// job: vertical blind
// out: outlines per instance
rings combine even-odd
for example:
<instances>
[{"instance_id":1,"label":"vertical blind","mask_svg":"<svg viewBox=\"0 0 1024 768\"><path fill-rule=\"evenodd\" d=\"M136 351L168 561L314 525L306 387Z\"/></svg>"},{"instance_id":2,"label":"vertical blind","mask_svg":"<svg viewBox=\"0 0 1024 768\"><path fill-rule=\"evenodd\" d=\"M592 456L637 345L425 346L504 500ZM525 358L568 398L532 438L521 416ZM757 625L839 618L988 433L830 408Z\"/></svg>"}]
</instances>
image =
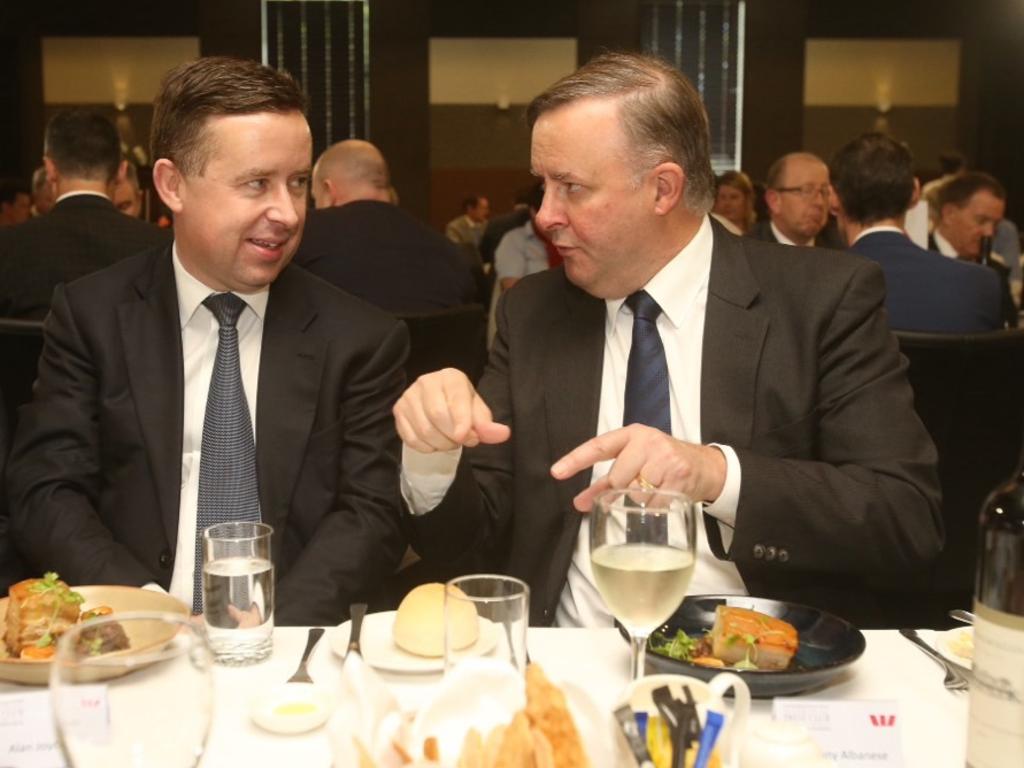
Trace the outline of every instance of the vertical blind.
<instances>
[{"instance_id":1,"label":"vertical blind","mask_svg":"<svg viewBox=\"0 0 1024 768\"><path fill-rule=\"evenodd\" d=\"M745 1L741 0L654 0L640 3L642 50L665 59L687 75L697 89L706 107L710 122L712 164L716 173L741 167L743 65Z\"/></svg>"}]
</instances>

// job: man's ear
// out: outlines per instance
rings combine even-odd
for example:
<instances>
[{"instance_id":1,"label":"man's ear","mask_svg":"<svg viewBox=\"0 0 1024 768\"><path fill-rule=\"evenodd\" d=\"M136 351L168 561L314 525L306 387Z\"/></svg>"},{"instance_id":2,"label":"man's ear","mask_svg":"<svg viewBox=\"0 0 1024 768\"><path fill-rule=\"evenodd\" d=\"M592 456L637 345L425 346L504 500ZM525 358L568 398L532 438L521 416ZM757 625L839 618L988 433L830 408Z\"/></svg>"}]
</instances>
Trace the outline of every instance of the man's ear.
<instances>
[{"instance_id":1,"label":"man's ear","mask_svg":"<svg viewBox=\"0 0 1024 768\"><path fill-rule=\"evenodd\" d=\"M172 161L166 158L160 158L154 164L152 172L154 187L164 203L173 213L177 214L181 212L183 205L185 182L182 174Z\"/></svg>"},{"instance_id":2,"label":"man's ear","mask_svg":"<svg viewBox=\"0 0 1024 768\"><path fill-rule=\"evenodd\" d=\"M127 160L123 160L119 163L118 168L112 183L117 184L126 180L127 176Z\"/></svg>"},{"instance_id":3,"label":"man's ear","mask_svg":"<svg viewBox=\"0 0 1024 768\"><path fill-rule=\"evenodd\" d=\"M781 195L777 190L769 188L765 191L764 200L769 209L773 214L778 214L781 207Z\"/></svg>"},{"instance_id":4,"label":"man's ear","mask_svg":"<svg viewBox=\"0 0 1024 768\"><path fill-rule=\"evenodd\" d=\"M334 207L342 205L344 203L344 199L339 188L331 178L325 178L323 183L328 197L328 207Z\"/></svg>"},{"instance_id":5,"label":"man's ear","mask_svg":"<svg viewBox=\"0 0 1024 768\"><path fill-rule=\"evenodd\" d=\"M655 185L655 214L664 215L672 211L682 200L687 179L686 175L681 166L673 162L664 162L655 167L651 172L653 176Z\"/></svg>"},{"instance_id":6,"label":"man's ear","mask_svg":"<svg viewBox=\"0 0 1024 768\"><path fill-rule=\"evenodd\" d=\"M917 205L921 198L921 187L920 180L915 176L913 179L913 192L908 206L908 210Z\"/></svg>"},{"instance_id":7,"label":"man's ear","mask_svg":"<svg viewBox=\"0 0 1024 768\"><path fill-rule=\"evenodd\" d=\"M58 172L55 164L50 157L44 155L43 159L43 163L46 170L46 177L49 184L56 184L58 177Z\"/></svg>"}]
</instances>

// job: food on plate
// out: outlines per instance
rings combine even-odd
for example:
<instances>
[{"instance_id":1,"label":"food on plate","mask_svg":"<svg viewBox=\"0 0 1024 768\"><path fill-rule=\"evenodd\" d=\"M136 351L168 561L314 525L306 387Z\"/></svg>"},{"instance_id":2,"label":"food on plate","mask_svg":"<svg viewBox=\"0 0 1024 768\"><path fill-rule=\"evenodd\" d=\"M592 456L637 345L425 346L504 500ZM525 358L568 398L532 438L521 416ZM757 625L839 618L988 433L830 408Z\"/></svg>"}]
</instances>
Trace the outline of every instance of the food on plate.
<instances>
[{"instance_id":1,"label":"food on plate","mask_svg":"<svg viewBox=\"0 0 1024 768\"><path fill-rule=\"evenodd\" d=\"M43 577L24 580L10 587L6 618L5 645L9 656L26 660L47 660L55 653L56 640L76 623L100 616L109 615L112 611L108 606L100 606L82 613L81 606L84 600L81 594L70 589L55 572L47 572ZM130 644L121 625L113 623L82 632L80 646L86 653L93 655L126 649Z\"/></svg>"},{"instance_id":2,"label":"food on plate","mask_svg":"<svg viewBox=\"0 0 1024 768\"><path fill-rule=\"evenodd\" d=\"M589 764L580 736L567 706L564 693L547 678L541 667L535 664L529 664L526 673L527 701L526 713L532 725L545 735L553 750L556 768L575 768Z\"/></svg>"},{"instance_id":3,"label":"food on plate","mask_svg":"<svg viewBox=\"0 0 1024 768\"><path fill-rule=\"evenodd\" d=\"M710 631L702 638L691 637L681 630L672 639L660 633L652 634L650 646L655 652L692 663L715 667L729 667L736 669L779 671L788 667L799 646L798 633L792 625L777 618L746 608L719 605L716 609L715 622Z\"/></svg>"},{"instance_id":4,"label":"food on plate","mask_svg":"<svg viewBox=\"0 0 1024 768\"><path fill-rule=\"evenodd\" d=\"M443 657L445 644L445 606L444 601L445 585L440 583L427 583L419 586L410 591L401 602L397 611L393 627L393 638L398 647L417 656L432 657ZM453 645L456 650L468 647L477 641L479 634L479 621L475 607L467 601L453 601L449 606L450 620L454 626ZM452 587L460 595L465 596L462 591Z\"/></svg>"}]
</instances>

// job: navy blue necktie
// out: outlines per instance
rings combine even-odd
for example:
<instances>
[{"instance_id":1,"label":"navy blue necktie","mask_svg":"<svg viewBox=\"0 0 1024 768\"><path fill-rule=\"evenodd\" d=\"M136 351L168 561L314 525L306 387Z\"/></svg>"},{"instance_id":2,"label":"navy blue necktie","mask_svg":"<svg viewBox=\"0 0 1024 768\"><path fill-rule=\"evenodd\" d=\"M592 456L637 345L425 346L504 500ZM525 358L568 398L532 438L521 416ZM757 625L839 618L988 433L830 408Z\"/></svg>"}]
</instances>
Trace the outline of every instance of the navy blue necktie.
<instances>
[{"instance_id":1,"label":"navy blue necktie","mask_svg":"<svg viewBox=\"0 0 1024 768\"><path fill-rule=\"evenodd\" d=\"M657 329L657 319L663 310L645 290L630 294L625 303L634 313L631 348L628 360L624 402L623 426L636 423L653 427L671 435L671 419L668 370L664 347Z\"/></svg>"},{"instance_id":2,"label":"navy blue necktie","mask_svg":"<svg viewBox=\"0 0 1024 768\"><path fill-rule=\"evenodd\" d=\"M193 612L202 613L202 538L204 529L220 522L260 521L260 515L253 429L240 371L237 319L247 304L233 293L210 294L202 303L214 314L219 324L219 339L206 407L203 428L197 513L193 603Z\"/></svg>"}]
</instances>

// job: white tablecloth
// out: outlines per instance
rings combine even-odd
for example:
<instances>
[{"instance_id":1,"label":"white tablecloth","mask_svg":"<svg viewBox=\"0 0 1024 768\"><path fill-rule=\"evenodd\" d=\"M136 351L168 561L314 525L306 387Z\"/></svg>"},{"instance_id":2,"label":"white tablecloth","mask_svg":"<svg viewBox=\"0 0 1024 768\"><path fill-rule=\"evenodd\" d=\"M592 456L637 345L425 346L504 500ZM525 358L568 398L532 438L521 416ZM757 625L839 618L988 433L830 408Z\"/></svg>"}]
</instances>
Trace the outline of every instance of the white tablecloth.
<instances>
[{"instance_id":1,"label":"white tablecloth","mask_svg":"<svg viewBox=\"0 0 1024 768\"><path fill-rule=\"evenodd\" d=\"M804 695L819 699L898 700L902 723L904 763L907 768L961 768L964 764L966 736L967 696L945 691L939 667L894 631L866 631L867 651L831 685ZM306 630L282 627L275 632L273 657L264 663L245 668L216 668L215 680L217 701L215 720L204 764L207 768L236 765L248 768L292 766L327 768L332 762L325 729L298 736L279 736L260 730L248 717L248 704L259 691L288 679L297 664L305 644ZM552 675L578 683L599 703L612 709L628 678L628 647L615 630L530 629L529 655ZM407 676L381 673L405 708L413 709L430 695L439 675ZM326 635L315 650L310 663L310 674L317 683L336 688L342 660L333 654ZM757 700L754 704L754 717L769 718L771 701Z\"/></svg>"}]
</instances>

